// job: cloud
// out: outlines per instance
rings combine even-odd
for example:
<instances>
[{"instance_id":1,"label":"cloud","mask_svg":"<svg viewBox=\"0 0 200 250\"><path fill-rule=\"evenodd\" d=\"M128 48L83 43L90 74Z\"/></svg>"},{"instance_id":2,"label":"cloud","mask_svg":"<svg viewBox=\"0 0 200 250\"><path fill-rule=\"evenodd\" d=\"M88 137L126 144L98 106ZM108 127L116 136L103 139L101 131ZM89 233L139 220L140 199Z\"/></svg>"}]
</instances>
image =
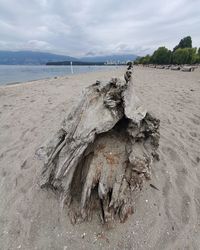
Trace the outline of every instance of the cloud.
<instances>
[{"instance_id":1,"label":"cloud","mask_svg":"<svg viewBox=\"0 0 200 250\"><path fill-rule=\"evenodd\" d=\"M191 35L193 39L193 46L200 46L200 35L197 28L200 27L200 18L199 14L200 4L200 0L170 0L166 1L154 0L150 1L142 0L138 1L130 0L123 1L119 0L80 0L79 2L72 0L34 0L30 1L26 0L0 0L0 49L19 50L25 49L51 51L52 52L76 56L115 53L133 53L141 55L151 52L159 46L166 46L172 49L184 36Z\"/></svg>"},{"instance_id":2,"label":"cloud","mask_svg":"<svg viewBox=\"0 0 200 250\"><path fill-rule=\"evenodd\" d=\"M52 48L52 46L48 43L44 41L35 40L32 40L28 41L28 43L23 45L25 49L36 50L51 50Z\"/></svg>"}]
</instances>

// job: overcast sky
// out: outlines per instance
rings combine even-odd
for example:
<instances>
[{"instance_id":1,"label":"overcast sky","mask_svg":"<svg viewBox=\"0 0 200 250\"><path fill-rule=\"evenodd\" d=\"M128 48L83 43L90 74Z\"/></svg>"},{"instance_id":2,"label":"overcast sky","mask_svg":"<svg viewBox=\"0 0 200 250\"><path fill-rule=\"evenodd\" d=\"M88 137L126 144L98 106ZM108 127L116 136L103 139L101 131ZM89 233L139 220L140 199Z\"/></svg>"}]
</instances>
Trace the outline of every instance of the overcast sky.
<instances>
[{"instance_id":1,"label":"overcast sky","mask_svg":"<svg viewBox=\"0 0 200 250\"><path fill-rule=\"evenodd\" d=\"M132 53L142 55L150 53L159 46L165 46L171 49L185 36L191 35L193 41L193 45L200 47L200 0L0 0L0 50L36 50L52 52L74 56L107 54L114 53Z\"/></svg>"}]
</instances>

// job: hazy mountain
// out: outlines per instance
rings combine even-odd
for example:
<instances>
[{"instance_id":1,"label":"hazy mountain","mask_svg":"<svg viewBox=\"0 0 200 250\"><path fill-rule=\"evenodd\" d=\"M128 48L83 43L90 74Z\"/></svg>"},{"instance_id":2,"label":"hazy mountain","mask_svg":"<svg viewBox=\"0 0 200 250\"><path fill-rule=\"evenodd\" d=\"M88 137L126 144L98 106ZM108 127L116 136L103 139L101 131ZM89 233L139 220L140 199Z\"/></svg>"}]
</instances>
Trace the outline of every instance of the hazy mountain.
<instances>
[{"instance_id":1,"label":"hazy mountain","mask_svg":"<svg viewBox=\"0 0 200 250\"><path fill-rule=\"evenodd\" d=\"M24 51L19 51L15 52L11 51L0 51L0 64L11 65L35 65L46 64L47 62L56 61L75 61L78 59L68 56L66 56L49 53L42 52Z\"/></svg>"},{"instance_id":2,"label":"hazy mountain","mask_svg":"<svg viewBox=\"0 0 200 250\"><path fill-rule=\"evenodd\" d=\"M43 52L25 51L0 51L0 64L3 65L38 65L45 64L50 62L54 62L79 61L87 63L87 62L94 63L105 62L109 61L109 62L113 61L118 62L118 61L123 62L131 60L133 60L138 56L134 55L130 55L126 54L121 55L117 55L95 56L86 56L78 59L73 57Z\"/></svg>"},{"instance_id":3,"label":"hazy mountain","mask_svg":"<svg viewBox=\"0 0 200 250\"><path fill-rule=\"evenodd\" d=\"M98 56L88 56L80 58L81 61L88 62L102 62L113 61L117 62L118 61L122 62L127 61L132 61L136 59L137 57L137 55L129 54L124 54L120 55L114 55Z\"/></svg>"}]
</instances>

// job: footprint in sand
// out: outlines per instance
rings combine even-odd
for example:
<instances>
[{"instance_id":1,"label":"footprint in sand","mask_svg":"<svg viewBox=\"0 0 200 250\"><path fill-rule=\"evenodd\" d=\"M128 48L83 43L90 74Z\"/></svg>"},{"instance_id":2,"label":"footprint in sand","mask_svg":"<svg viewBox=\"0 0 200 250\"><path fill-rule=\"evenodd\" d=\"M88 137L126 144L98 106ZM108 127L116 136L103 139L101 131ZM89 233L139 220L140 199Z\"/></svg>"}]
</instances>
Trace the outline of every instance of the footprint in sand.
<instances>
[{"instance_id":1,"label":"footprint in sand","mask_svg":"<svg viewBox=\"0 0 200 250\"><path fill-rule=\"evenodd\" d=\"M192 137L197 137L197 133L195 132L189 132Z\"/></svg>"},{"instance_id":2,"label":"footprint in sand","mask_svg":"<svg viewBox=\"0 0 200 250\"><path fill-rule=\"evenodd\" d=\"M6 124L2 126L2 129L9 129L10 127L10 125Z\"/></svg>"},{"instance_id":3,"label":"footprint in sand","mask_svg":"<svg viewBox=\"0 0 200 250\"><path fill-rule=\"evenodd\" d=\"M168 160L168 161L173 162L173 170L175 170L176 174L174 183L173 178L172 179L172 183L170 183L170 177L166 176L166 182L164 187L163 188L163 195L165 198L165 211L166 215L169 219L174 217L173 216L173 211L170 210L170 203L171 205L170 197L170 193L176 190L178 191L180 199L177 204L179 204L177 207L177 211L180 211L181 220L184 225L188 224L190 219L190 215L191 211L190 206L191 199L186 186L188 175L188 171L186 166L185 166L183 161L176 151L170 147L165 146L161 148L163 152Z\"/></svg>"},{"instance_id":4,"label":"footprint in sand","mask_svg":"<svg viewBox=\"0 0 200 250\"><path fill-rule=\"evenodd\" d=\"M200 188L198 187L196 187L195 190L194 195L195 207L196 211L197 223L199 223L200 226Z\"/></svg>"},{"instance_id":5,"label":"footprint in sand","mask_svg":"<svg viewBox=\"0 0 200 250\"><path fill-rule=\"evenodd\" d=\"M163 153L169 155L170 159L170 160L175 161L180 161L180 157L179 156L176 152L175 150L170 147L163 146L162 149Z\"/></svg>"},{"instance_id":6,"label":"footprint in sand","mask_svg":"<svg viewBox=\"0 0 200 250\"><path fill-rule=\"evenodd\" d=\"M190 118L191 121L196 125L200 125L200 119L194 118Z\"/></svg>"},{"instance_id":7,"label":"footprint in sand","mask_svg":"<svg viewBox=\"0 0 200 250\"><path fill-rule=\"evenodd\" d=\"M181 210L181 219L183 224L188 224L189 222L191 210L190 206L191 200L190 196L187 194L186 194L182 197Z\"/></svg>"}]
</instances>

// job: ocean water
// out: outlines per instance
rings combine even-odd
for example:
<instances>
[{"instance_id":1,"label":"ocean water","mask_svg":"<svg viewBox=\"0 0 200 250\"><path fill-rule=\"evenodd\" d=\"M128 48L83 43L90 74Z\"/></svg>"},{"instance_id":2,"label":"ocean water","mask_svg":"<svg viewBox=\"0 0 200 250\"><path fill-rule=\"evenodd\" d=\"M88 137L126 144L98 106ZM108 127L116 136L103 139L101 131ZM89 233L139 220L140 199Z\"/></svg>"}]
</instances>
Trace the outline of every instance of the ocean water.
<instances>
[{"instance_id":1,"label":"ocean water","mask_svg":"<svg viewBox=\"0 0 200 250\"><path fill-rule=\"evenodd\" d=\"M4 85L9 84L23 82L42 79L60 76L64 76L69 74L73 74L71 72L71 66L61 66L31 65L0 65L0 85ZM119 67L120 66L73 66L73 73L76 74L90 72L102 70L107 70Z\"/></svg>"}]
</instances>

